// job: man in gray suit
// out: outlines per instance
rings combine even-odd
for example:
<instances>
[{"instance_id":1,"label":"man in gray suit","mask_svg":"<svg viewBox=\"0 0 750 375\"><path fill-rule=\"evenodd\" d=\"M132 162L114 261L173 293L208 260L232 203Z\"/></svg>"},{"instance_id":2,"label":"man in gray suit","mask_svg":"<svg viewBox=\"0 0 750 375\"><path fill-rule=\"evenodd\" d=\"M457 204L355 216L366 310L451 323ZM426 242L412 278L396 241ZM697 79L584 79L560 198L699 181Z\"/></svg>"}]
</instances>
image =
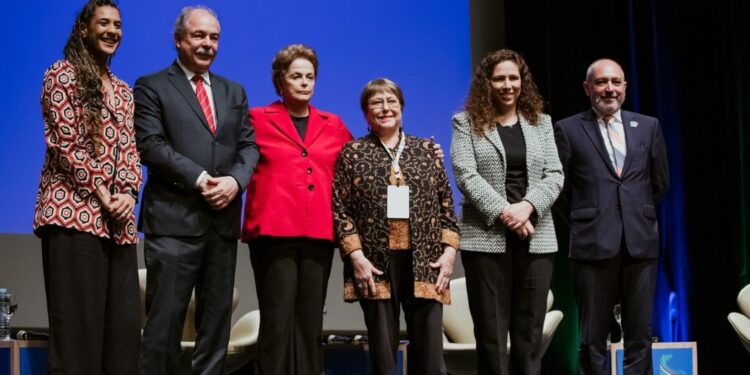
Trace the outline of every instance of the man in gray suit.
<instances>
[{"instance_id":1,"label":"man in gray suit","mask_svg":"<svg viewBox=\"0 0 750 375\"><path fill-rule=\"evenodd\" d=\"M615 61L603 59L593 62L587 72L584 89L591 102L592 108L555 123L555 133L559 154L565 174L565 187L558 202L570 224L570 253L575 293L580 316L580 336L579 359L580 374L608 374L606 342L613 307L619 300L622 306L623 335L625 340L624 374L652 374L651 325L659 248L659 238L656 207L666 193L668 186L668 169L666 148L657 118L621 110L627 84L622 69Z\"/></svg>"},{"instance_id":2,"label":"man in gray suit","mask_svg":"<svg viewBox=\"0 0 750 375\"><path fill-rule=\"evenodd\" d=\"M194 288L197 301L195 319L197 338L192 363L194 374L222 374L231 321L231 308L236 258L236 242L240 234L241 192L249 182L259 156L254 140L254 133L248 122L248 105L245 91L241 86L209 71L217 52L220 33L219 22L214 12L204 7L187 7L182 10L175 24L173 37L179 58L170 66L159 72L139 78L135 86L135 123L138 147L142 161L148 168L148 180L144 190L139 227L145 235L144 253L148 271L146 302L148 320L144 328L141 361L142 374L172 374L179 373L180 341L188 303Z\"/></svg>"}]
</instances>

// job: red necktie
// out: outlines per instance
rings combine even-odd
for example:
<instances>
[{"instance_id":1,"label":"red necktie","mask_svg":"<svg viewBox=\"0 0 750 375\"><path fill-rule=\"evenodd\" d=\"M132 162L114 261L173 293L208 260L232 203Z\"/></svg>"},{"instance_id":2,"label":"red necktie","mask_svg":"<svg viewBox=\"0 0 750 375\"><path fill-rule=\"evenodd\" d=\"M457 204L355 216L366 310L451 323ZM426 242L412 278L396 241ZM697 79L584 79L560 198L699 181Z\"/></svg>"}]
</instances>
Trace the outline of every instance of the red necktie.
<instances>
[{"instance_id":1,"label":"red necktie","mask_svg":"<svg viewBox=\"0 0 750 375\"><path fill-rule=\"evenodd\" d=\"M196 74L191 78L196 85L196 94L198 101L205 116L212 134L216 134L216 128L214 119L207 93L203 84L204 80L202 76Z\"/></svg>"}]
</instances>

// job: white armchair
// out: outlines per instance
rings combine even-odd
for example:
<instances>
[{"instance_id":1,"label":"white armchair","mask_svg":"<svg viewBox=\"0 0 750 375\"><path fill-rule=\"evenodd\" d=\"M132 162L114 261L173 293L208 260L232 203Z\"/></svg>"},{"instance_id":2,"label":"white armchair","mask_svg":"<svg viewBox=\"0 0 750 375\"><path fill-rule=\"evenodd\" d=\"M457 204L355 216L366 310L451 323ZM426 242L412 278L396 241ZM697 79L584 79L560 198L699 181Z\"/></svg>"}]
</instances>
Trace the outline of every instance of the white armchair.
<instances>
[{"instance_id":1,"label":"white armchair","mask_svg":"<svg viewBox=\"0 0 750 375\"><path fill-rule=\"evenodd\" d=\"M728 319L738 336L741 342L747 351L750 352L750 285L746 285L738 294L737 301L740 312L733 312L728 315Z\"/></svg>"},{"instance_id":2,"label":"white armchair","mask_svg":"<svg viewBox=\"0 0 750 375\"><path fill-rule=\"evenodd\" d=\"M460 278L451 281L451 293L452 305L444 305L443 316L443 345L445 362L449 373L453 375L476 374L476 364L474 328L469 309L465 278ZM563 317L563 313L557 309L550 312L554 299L551 289L547 298L547 310L543 327L543 336L541 346L541 354L545 353ZM508 339L508 352L512 345Z\"/></svg>"}]
</instances>

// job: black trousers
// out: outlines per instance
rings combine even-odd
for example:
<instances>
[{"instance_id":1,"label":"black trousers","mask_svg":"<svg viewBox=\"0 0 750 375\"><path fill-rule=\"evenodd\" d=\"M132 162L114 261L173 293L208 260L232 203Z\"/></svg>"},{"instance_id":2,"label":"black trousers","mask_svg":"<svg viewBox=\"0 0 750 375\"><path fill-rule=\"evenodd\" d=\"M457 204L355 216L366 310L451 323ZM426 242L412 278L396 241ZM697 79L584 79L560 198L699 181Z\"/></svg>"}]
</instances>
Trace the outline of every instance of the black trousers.
<instances>
[{"instance_id":1,"label":"black trousers","mask_svg":"<svg viewBox=\"0 0 750 375\"><path fill-rule=\"evenodd\" d=\"M391 285L391 298L387 300L375 300L361 299L360 302L368 332L369 350L372 366L371 373L375 375L395 375L400 329L400 307L404 310L409 342L407 366L409 374L447 374L443 356L442 339L442 304L434 300L414 297L414 278L412 268L412 251L391 251L389 273Z\"/></svg>"},{"instance_id":2,"label":"black trousers","mask_svg":"<svg viewBox=\"0 0 750 375\"><path fill-rule=\"evenodd\" d=\"M651 346L652 340L651 327L657 268L657 259L636 259L631 257L624 246L616 257L608 259L590 261L572 260L572 274L580 321L579 373L584 375L595 374L609 374L610 370L607 366L609 353L606 346L606 341L609 331L613 308L618 301L618 296L621 304L624 345L624 373L628 375L652 374L652 363Z\"/></svg>"},{"instance_id":3,"label":"black trousers","mask_svg":"<svg viewBox=\"0 0 750 375\"><path fill-rule=\"evenodd\" d=\"M113 241L75 230L49 226L42 232L43 267L48 311L50 335L48 361L49 374L138 374L138 360L140 345L140 302L137 269L136 245L117 245Z\"/></svg>"},{"instance_id":4,"label":"black trousers","mask_svg":"<svg viewBox=\"0 0 750 375\"><path fill-rule=\"evenodd\" d=\"M540 374L542 354L540 350L547 297L550 287L554 258L554 254L529 254L528 249L528 241L522 241L513 232L508 232L506 237L507 241L505 253L497 254L462 251L461 255L466 277L467 294L472 318L474 323L474 332L477 345L477 362L478 374ZM508 332L510 333L511 349L509 357L507 349Z\"/></svg>"},{"instance_id":5,"label":"black trousers","mask_svg":"<svg viewBox=\"0 0 750 375\"><path fill-rule=\"evenodd\" d=\"M195 325L197 334L192 363L192 374L223 374L223 369L231 324L232 300L236 262L236 239L222 237L212 229L199 237L177 237L146 235L144 250L147 275L146 308L148 319L143 331L143 344L141 358L141 370L143 375L180 374L181 340L187 308L193 289L196 297Z\"/></svg>"},{"instance_id":6,"label":"black trousers","mask_svg":"<svg viewBox=\"0 0 750 375\"><path fill-rule=\"evenodd\" d=\"M260 323L255 373L261 375L319 375L322 370L321 352L320 347L322 332L322 313L325 301L334 250L334 244L330 241L302 238L260 237L249 242L251 264L253 268L261 318Z\"/></svg>"}]
</instances>

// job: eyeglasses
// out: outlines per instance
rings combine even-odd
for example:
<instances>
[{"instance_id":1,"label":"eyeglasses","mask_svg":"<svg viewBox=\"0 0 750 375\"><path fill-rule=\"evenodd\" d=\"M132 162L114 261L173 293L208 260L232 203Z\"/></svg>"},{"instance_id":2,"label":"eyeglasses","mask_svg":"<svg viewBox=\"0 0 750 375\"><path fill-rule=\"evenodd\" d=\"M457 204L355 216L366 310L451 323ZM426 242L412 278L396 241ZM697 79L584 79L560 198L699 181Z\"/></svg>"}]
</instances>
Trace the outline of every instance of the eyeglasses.
<instances>
[{"instance_id":1,"label":"eyeglasses","mask_svg":"<svg viewBox=\"0 0 750 375\"><path fill-rule=\"evenodd\" d=\"M396 99L390 99L386 100L380 99L376 99L368 102L368 106L373 109L380 110L384 109L387 106L392 109L397 109L401 106L400 102Z\"/></svg>"}]
</instances>

